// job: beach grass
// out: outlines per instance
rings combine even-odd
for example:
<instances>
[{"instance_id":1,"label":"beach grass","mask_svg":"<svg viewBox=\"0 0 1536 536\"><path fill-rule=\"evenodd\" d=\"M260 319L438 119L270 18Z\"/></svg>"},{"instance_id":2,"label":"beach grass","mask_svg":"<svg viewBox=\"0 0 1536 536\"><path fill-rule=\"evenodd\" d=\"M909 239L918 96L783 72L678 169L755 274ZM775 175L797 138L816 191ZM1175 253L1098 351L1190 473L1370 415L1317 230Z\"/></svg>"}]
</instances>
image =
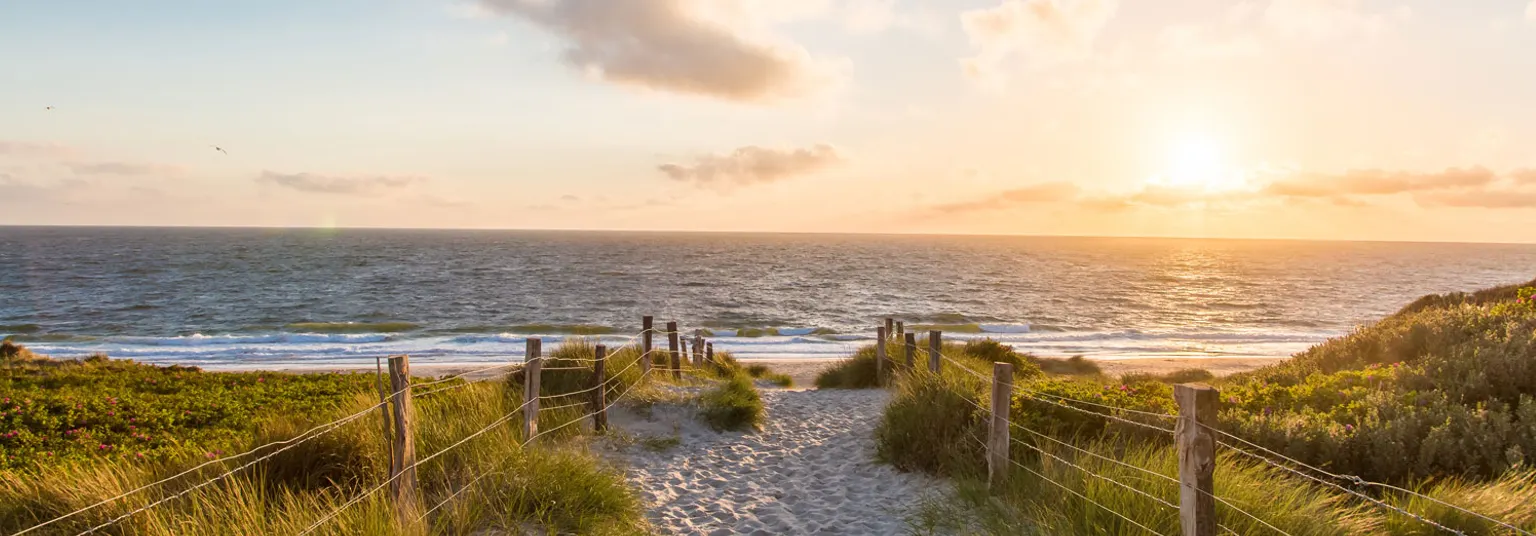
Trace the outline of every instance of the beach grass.
<instances>
[{"instance_id":1,"label":"beach grass","mask_svg":"<svg viewBox=\"0 0 1536 536\"><path fill-rule=\"evenodd\" d=\"M591 429L584 406L540 411L540 430L550 431L524 449L518 421L487 427L522 406L522 389L509 387L510 376L481 382L441 384L452 389L417 396L413 433L419 458L444 453L418 467L422 500L410 522L400 522L385 489L355 504L321 527L316 534L457 534L489 531L517 533L648 534L641 504L618 471L587 452L573 438ZM105 407L128 407L128 415L155 416L190 402L219 402L218 419L171 420L172 427L152 429L186 446L143 458L104 454L62 456L61 460L39 463L30 449L24 462L0 471L0 533L11 533L175 474L215 457L295 436L319 424L366 410L379 399L372 375L320 374L213 373L100 359L61 363L38 358L7 362L12 379L5 392L40 399L99 393ZM139 535L200 534L295 534L386 479L389 449L380 415L371 413L279 453L283 445L265 447L249 457L214 463L187 475L46 527L37 534L75 534L174 493L187 490L258 457L271 456L159 506L128 516L107 529L108 533ZM146 378L161 380L169 373L184 376L174 383L147 384ZM439 502L444 505L417 524L413 518ZM142 393L145 385L159 385L160 397ZM284 406L272 398L291 398ZM14 455L7 441L3 454ZM486 433L458 443L483 429Z\"/></svg>"},{"instance_id":2,"label":"beach grass","mask_svg":"<svg viewBox=\"0 0 1536 536\"><path fill-rule=\"evenodd\" d=\"M1160 375L1128 374L1114 381L1099 374L1039 374L1018 378L1009 411L1014 437L1032 446L1015 444L1009 456L1018 463L1000 500L985 500L975 490L984 474L988 379L985 375L906 373L895 376L892 400L876 433L878 455L898 468L952 477L961 491L948 499L932 502L910 517L916 532L1016 534L1020 527L1047 534L1116 534L1140 530L1111 510L1162 533L1178 532L1177 520L1155 501L1107 481L1105 476L1135 485L1161 480L1060 446L1059 441L1166 476L1175 476L1170 435L1150 430L1107 417L1097 406L1064 407L1055 397L1157 414L1174 414L1170 384L1209 381L1221 390L1221 429L1307 463L1336 472L1415 489L1431 497L1531 530L1536 529L1536 478L1528 467L1536 444L1536 300L1533 285L1421 299L1396 314L1319 345L1283 363L1218 380L1198 368ZM1217 488L1223 498L1290 534L1429 534L1439 529L1221 448L1218 455ZM1511 534L1485 518L1409 494L1376 487L1365 490L1380 499L1467 534ZM1232 508L1219 508L1222 524L1244 534L1268 530L1249 519L1232 517ZM972 369L1005 353L993 348L954 360L958 368ZM1168 490L1145 490L1173 503ZM1090 500L1059 492L1063 486Z\"/></svg>"}]
</instances>

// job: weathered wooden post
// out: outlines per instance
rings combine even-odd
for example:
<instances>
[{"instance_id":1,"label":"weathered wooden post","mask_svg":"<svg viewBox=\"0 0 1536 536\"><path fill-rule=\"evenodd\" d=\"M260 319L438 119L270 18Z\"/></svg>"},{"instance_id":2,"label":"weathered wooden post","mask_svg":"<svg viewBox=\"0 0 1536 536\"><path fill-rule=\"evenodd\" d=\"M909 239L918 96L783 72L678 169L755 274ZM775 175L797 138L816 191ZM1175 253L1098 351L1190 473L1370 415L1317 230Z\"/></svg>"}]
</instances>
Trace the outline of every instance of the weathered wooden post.
<instances>
[{"instance_id":1,"label":"weathered wooden post","mask_svg":"<svg viewBox=\"0 0 1536 536\"><path fill-rule=\"evenodd\" d=\"M594 367L593 371L594 383L594 393L593 397L594 411L593 416L594 430L600 433L606 431L608 427L606 408L607 402L606 390L607 386L606 368L607 348L603 345L596 345L594 349Z\"/></svg>"},{"instance_id":2,"label":"weathered wooden post","mask_svg":"<svg viewBox=\"0 0 1536 536\"><path fill-rule=\"evenodd\" d=\"M915 364L917 349L917 345L914 333L905 333L904 336L906 367L909 372L915 370Z\"/></svg>"},{"instance_id":3,"label":"weathered wooden post","mask_svg":"<svg viewBox=\"0 0 1536 536\"><path fill-rule=\"evenodd\" d=\"M713 346L713 342L705 342L705 358L707 362L711 363L715 362Z\"/></svg>"},{"instance_id":4,"label":"weathered wooden post","mask_svg":"<svg viewBox=\"0 0 1536 536\"><path fill-rule=\"evenodd\" d=\"M929 367L931 372L935 374L939 374L941 370L942 342L942 332L938 330L931 330L929 334Z\"/></svg>"},{"instance_id":5,"label":"weathered wooden post","mask_svg":"<svg viewBox=\"0 0 1536 536\"><path fill-rule=\"evenodd\" d=\"M991 397L991 409L990 432L987 446L988 454L988 490L997 491L1005 481L1008 471L1010 444L1010 417L1011 395L1013 388L1013 364L998 362L994 364L993 383Z\"/></svg>"},{"instance_id":6,"label":"weathered wooden post","mask_svg":"<svg viewBox=\"0 0 1536 536\"><path fill-rule=\"evenodd\" d=\"M689 342L687 338L680 338L679 343L679 348L680 362L688 362L690 359L688 355L689 353Z\"/></svg>"},{"instance_id":7,"label":"weathered wooden post","mask_svg":"<svg viewBox=\"0 0 1536 536\"><path fill-rule=\"evenodd\" d=\"M642 319L642 332L641 365L642 380L649 373L653 365L654 356L652 355L653 341L653 316L645 315Z\"/></svg>"},{"instance_id":8,"label":"weathered wooden post","mask_svg":"<svg viewBox=\"0 0 1536 536\"><path fill-rule=\"evenodd\" d=\"M704 349L703 347L705 343L703 336L696 334L694 339L693 352L693 360L696 367L702 367L704 364Z\"/></svg>"},{"instance_id":9,"label":"weathered wooden post","mask_svg":"<svg viewBox=\"0 0 1536 536\"><path fill-rule=\"evenodd\" d=\"M886 378L887 356L886 347L888 340L889 328L885 327L877 327L877 340L875 346L876 376L875 380L878 387L886 384ZM891 324L891 319L887 318L887 325Z\"/></svg>"},{"instance_id":10,"label":"weathered wooden post","mask_svg":"<svg viewBox=\"0 0 1536 536\"><path fill-rule=\"evenodd\" d=\"M390 471L391 482L390 487L397 514L403 523L414 524L416 519L419 494L412 424L414 417L408 355L388 357L391 391L393 431Z\"/></svg>"},{"instance_id":11,"label":"weathered wooden post","mask_svg":"<svg viewBox=\"0 0 1536 536\"><path fill-rule=\"evenodd\" d=\"M905 330L904 321L895 321L895 338L899 341L904 340Z\"/></svg>"},{"instance_id":12,"label":"weathered wooden post","mask_svg":"<svg viewBox=\"0 0 1536 536\"><path fill-rule=\"evenodd\" d=\"M677 330L677 322L673 321L667 323L669 350L669 358L673 379L681 379L681 364L679 351L679 338Z\"/></svg>"},{"instance_id":13,"label":"weathered wooden post","mask_svg":"<svg viewBox=\"0 0 1536 536\"><path fill-rule=\"evenodd\" d=\"M1183 536L1215 536L1217 529L1213 479L1215 464L1215 439L1213 429L1217 424L1219 394L1217 390L1205 384L1181 384L1174 386L1174 396L1179 408L1175 429L1180 479L1180 521Z\"/></svg>"},{"instance_id":14,"label":"weathered wooden post","mask_svg":"<svg viewBox=\"0 0 1536 536\"><path fill-rule=\"evenodd\" d=\"M895 333L894 330L894 319L890 317L886 317L884 320L883 336L881 338L882 342L884 342Z\"/></svg>"},{"instance_id":15,"label":"weathered wooden post","mask_svg":"<svg viewBox=\"0 0 1536 536\"><path fill-rule=\"evenodd\" d=\"M384 436L386 439L387 448L391 451L391 457L393 449L392 420L390 405L389 407L391 391L390 386L390 380L386 380L383 371L383 359L376 355L376 376L380 402L379 406L382 418Z\"/></svg>"},{"instance_id":16,"label":"weathered wooden post","mask_svg":"<svg viewBox=\"0 0 1536 536\"><path fill-rule=\"evenodd\" d=\"M523 435L524 442L530 442L538 432L538 420L540 405L540 381L542 364L541 347L541 338L527 338L526 343L524 374L524 403L523 414L524 418Z\"/></svg>"}]
</instances>

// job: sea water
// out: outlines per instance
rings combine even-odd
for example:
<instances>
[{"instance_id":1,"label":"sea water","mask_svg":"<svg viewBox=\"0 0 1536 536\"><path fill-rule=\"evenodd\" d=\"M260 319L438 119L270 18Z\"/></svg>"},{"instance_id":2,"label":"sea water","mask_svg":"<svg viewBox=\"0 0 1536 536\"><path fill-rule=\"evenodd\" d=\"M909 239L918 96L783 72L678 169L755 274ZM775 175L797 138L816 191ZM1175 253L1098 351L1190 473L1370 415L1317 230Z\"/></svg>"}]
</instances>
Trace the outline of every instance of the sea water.
<instances>
[{"instance_id":1,"label":"sea water","mask_svg":"<svg viewBox=\"0 0 1536 536\"><path fill-rule=\"evenodd\" d=\"M1522 282L1536 277L1536 245L1029 237L395 230L0 227L0 336L10 335L40 353L66 358L100 353L148 362L220 367L329 367L372 364L375 356L407 353L418 363L479 363L521 359L525 338L539 335L547 348L569 337L589 337L615 345L632 341L644 315L655 315L658 330L675 319L689 335L705 329L717 348L747 359L839 357L871 339L885 316L895 317L918 329L942 329L952 339L992 338L1043 356L1132 357L1287 356L1392 312L1421 295Z\"/></svg>"}]
</instances>

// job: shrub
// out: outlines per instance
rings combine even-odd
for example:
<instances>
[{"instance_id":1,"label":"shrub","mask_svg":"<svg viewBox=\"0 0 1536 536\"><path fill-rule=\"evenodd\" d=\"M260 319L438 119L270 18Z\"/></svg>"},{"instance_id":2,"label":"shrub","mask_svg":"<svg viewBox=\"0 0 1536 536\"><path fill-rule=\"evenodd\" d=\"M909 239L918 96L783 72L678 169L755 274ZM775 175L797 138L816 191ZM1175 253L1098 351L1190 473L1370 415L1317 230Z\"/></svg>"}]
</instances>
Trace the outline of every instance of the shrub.
<instances>
[{"instance_id":1,"label":"shrub","mask_svg":"<svg viewBox=\"0 0 1536 536\"><path fill-rule=\"evenodd\" d=\"M1530 461L1536 442L1536 311L1525 308L1457 304L1399 313L1303 352L1288 362L1230 378L1223 389L1222 425L1232 432L1291 457L1372 480L1398 482L1436 476L1494 477Z\"/></svg>"},{"instance_id":2,"label":"shrub","mask_svg":"<svg viewBox=\"0 0 1536 536\"><path fill-rule=\"evenodd\" d=\"M1182 369L1160 375L1141 373L1129 373L1121 376L1120 383L1128 385L1150 382L1157 382L1171 384L1209 382L1215 379L1215 375L1204 369Z\"/></svg>"},{"instance_id":3,"label":"shrub","mask_svg":"<svg viewBox=\"0 0 1536 536\"><path fill-rule=\"evenodd\" d=\"M984 468L984 441L987 436L988 416L977 405L985 406L982 395L985 384L976 378L961 374L914 374L900 376L895 385L895 393L875 431L877 457L904 471L920 471L941 476L975 474L979 467Z\"/></svg>"},{"instance_id":4,"label":"shrub","mask_svg":"<svg viewBox=\"0 0 1536 536\"><path fill-rule=\"evenodd\" d=\"M1031 378L1041 374L1039 367L1032 363L1029 357L1014 351L1011 347L987 339L962 343L945 342L941 351L947 359L943 365L944 369L960 366L979 374L990 377L993 362L1013 363L1016 377ZM816 379L816 388L873 388L878 386L876 381L875 346L871 344L859 348L853 356L821 372ZM887 375L893 367L905 366L905 344L892 341L885 344L888 362ZM926 340L919 343L918 367L926 368Z\"/></svg>"},{"instance_id":5,"label":"shrub","mask_svg":"<svg viewBox=\"0 0 1536 536\"><path fill-rule=\"evenodd\" d=\"M746 374L737 374L713 389L704 393L700 398L702 409L700 417L716 431L757 429L762 423L764 416L764 407L759 394Z\"/></svg>"},{"instance_id":6,"label":"shrub","mask_svg":"<svg viewBox=\"0 0 1536 536\"><path fill-rule=\"evenodd\" d=\"M1095 363L1080 356L1073 356L1065 359L1029 357L1029 360L1043 371L1049 374L1083 376L1095 376L1103 374L1101 368Z\"/></svg>"}]
</instances>

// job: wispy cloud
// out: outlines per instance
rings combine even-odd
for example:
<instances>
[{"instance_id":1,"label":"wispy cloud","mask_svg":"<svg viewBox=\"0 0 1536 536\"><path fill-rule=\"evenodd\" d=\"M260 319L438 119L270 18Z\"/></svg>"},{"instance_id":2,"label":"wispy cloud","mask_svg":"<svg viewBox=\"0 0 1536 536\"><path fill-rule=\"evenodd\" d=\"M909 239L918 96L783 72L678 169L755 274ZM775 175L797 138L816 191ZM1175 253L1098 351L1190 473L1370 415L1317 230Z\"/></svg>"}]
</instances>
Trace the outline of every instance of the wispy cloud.
<instances>
[{"instance_id":1,"label":"wispy cloud","mask_svg":"<svg viewBox=\"0 0 1536 536\"><path fill-rule=\"evenodd\" d=\"M971 79L990 85L1000 84L1005 78L1005 65L1015 54L1026 56L1027 60L1036 63L1053 63L1086 59L1092 56L1094 43L1104 27L1116 12L1118 5L1115 0L1007 0L996 7L966 11L960 14L961 25L977 55L962 59L963 70Z\"/></svg>"},{"instance_id":2,"label":"wispy cloud","mask_svg":"<svg viewBox=\"0 0 1536 536\"><path fill-rule=\"evenodd\" d=\"M257 183L273 185L307 193L360 196L375 196L394 191L399 191L424 182L425 178L406 176L371 176L353 177L331 176L308 173L282 173L266 170L255 179Z\"/></svg>"},{"instance_id":3,"label":"wispy cloud","mask_svg":"<svg viewBox=\"0 0 1536 536\"><path fill-rule=\"evenodd\" d=\"M731 5L674 0L632 1L589 0L480 0L479 5L489 12L519 16L565 38L568 45L563 54L564 62L606 82L668 92L692 94L739 102L776 102L811 95L835 83L834 70L797 44L756 31L761 25L734 25L708 15L706 7L729 12Z\"/></svg>"},{"instance_id":4,"label":"wispy cloud","mask_svg":"<svg viewBox=\"0 0 1536 536\"><path fill-rule=\"evenodd\" d=\"M73 162L64 164L74 173L84 175L121 175L126 176L163 175L173 175L183 172L181 167L165 164L124 162Z\"/></svg>"},{"instance_id":5,"label":"wispy cloud","mask_svg":"<svg viewBox=\"0 0 1536 536\"><path fill-rule=\"evenodd\" d=\"M1061 202L1075 199L1081 191L1077 185L1067 182L1048 182L1007 190L969 201L933 205L932 210L939 213L954 213L1005 209L1027 204Z\"/></svg>"},{"instance_id":6,"label":"wispy cloud","mask_svg":"<svg viewBox=\"0 0 1536 536\"><path fill-rule=\"evenodd\" d=\"M1496 177L1495 173L1485 167L1478 166L1469 168L1450 168L1440 172L1420 173L1400 171L1366 170L1352 170L1339 174L1326 174L1308 173L1282 178L1268 184L1263 191L1268 194L1299 197L1332 197L1344 195L1386 195L1431 190L1484 186L1493 182Z\"/></svg>"},{"instance_id":7,"label":"wispy cloud","mask_svg":"<svg viewBox=\"0 0 1536 536\"><path fill-rule=\"evenodd\" d=\"M722 188L763 183L768 183L822 171L843 162L846 158L835 148L826 144L819 144L808 148L792 149L779 149L754 146L745 146L726 154L698 156L692 163L658 165L658 170L672 180L691 183L697 186Z\"/></svg>"},{"instance_id":8,"label":"wispy cloud","mask_svg":"<svg viewBox=\"0 0 1536 536\"><path fill-rule=\"evenodd\" d=\"M1506 209L1527 208L1536 208L1536 191L1510 190L1480 190L1476 191L1430 192L1415 194L1414 201L1422 206L1433 207L1484 208Z\"/></svg>"},{"instance_id":9,"label":"wispy cloud","mask_svg":"<svg viewBox=\"0 0 1536 536\"><path fill-rule=\"evenodd\" d=\"M58 144L17 141L0 140L0 156L8 156L24 158L63 158L75 155L77 151L70 147Z\"/></svg>"}]
</instances>

